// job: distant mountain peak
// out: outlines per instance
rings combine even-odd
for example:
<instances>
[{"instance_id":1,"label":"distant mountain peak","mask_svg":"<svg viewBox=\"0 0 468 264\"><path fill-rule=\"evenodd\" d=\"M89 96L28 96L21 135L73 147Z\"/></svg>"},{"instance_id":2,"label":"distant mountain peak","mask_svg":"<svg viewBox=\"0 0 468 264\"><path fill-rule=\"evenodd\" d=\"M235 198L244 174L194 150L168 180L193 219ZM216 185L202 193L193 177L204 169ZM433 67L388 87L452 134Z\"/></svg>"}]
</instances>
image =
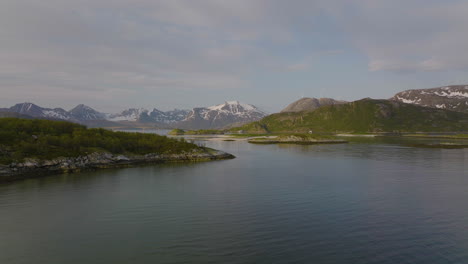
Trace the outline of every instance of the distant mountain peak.
<instances>
[{"instance_id":1,"label":"distant mountain peak","mask_svg":"<svg viewBox=\"0 0 468 264\"><path fill-rule=\"evenodd\" d=\"M249 104L241 103L238 101L225 101L225 103L208 107L205 108L207 109L216 111L221 110L236 112L250 111L254 111L261 112L258 108L254 106Z\"/></svg>"},{"instance_id":2,"label":"distant mountain peak","mask_svg":"<svg viewBox=\"0 0 468 264\"><path fill-rule=\"evenodd\" d=\"M237 124L249 122L258 120L268 115L253 105L242 103L236 100L237 101L226 101L222 104L206 107L198 107L193 109L182 122L176 124L174 125L181 128L202 129L208 129L221 128L235 123Z\"/></svg>"},{"instance_id":3,"label":"distant mountain peak","mask_svg":"<svg viewBox=\"0 0 468 264\"><path fill-rule=\"evenodd\" d=\"M434 88L426 89L422 89L408 90L398 93L390 99L392 100L399 101L405 103L418 105L428 107L436 108L445 109L453 111L462 112L468 113L468 85L452 85L450 86L446 86Z\"/></svg>"},{"instance_id":4,"label":"distant mountain peak","mask_svg":"<svg viewBox=\"0 0 468 264\"><path fill-rule=\"evenodd\" d=\"M99 112L90 107L83 104L79 104L74 108L69 111L70 115L75 119L81 121L97 120L101 120L105 119L105 114Z\"/></svg>"},{"instance_id":5,"label":"distant mountain peak","mask_svg":"<svg viewBox=\"0 0 468 264\"><path fill-rule=\"evenodd\" d=\"M35 104L28 102L20 103L13 106L9 108L9 111L38 118L54 119L65 120L71 120L72 118L69 113L65 110L61 108L56 108L52 109L48 108L43 108Z\"/></svg>"},{"instance_id":6,"label":"distant mountain peak","mask_svg":"<svg viewBox=\"0 0 468 264\"><path fill-rule=\"evenodd\" d=\"M144 108L129 108L117 114L107 114L107 120L112 121L119 122L123 121L128 122L139 122L161 124L168 124L180 121L186 117L190 110L182 110L176 109L169 111L164 112L155 108L151 110Z\"/></svg>"},{"instance_id":7,"label":"distant mountain peak","mask_svg":"<svg viewBox=\"0 0 468 264\"><path fill-rule=\"evenodd\" d=\"M162 111L155 108L149 110L145 108L130 108L114 114L108 114L102 113L84 104L79 104L69 111L59 108L52 109L44 108L28 102L18 104L8 109L6 109L2 112L12 112L37 118L61 120L65 120L95 126L103 125L108 126L119 126L117 125L131 126L144 123L159 127L177 127L180 125L186 128L192 129L213 128L218 128L237 123L237 124L259 120L267 114L252 105L243 103L237 101L226 101L221 104L208 107L201 107L188 110L175 109L170 111Z\"/></svg>"},{"instance_id":8,"label":"distant mountain peak","mask_svg":"<svg viewBox=\"0 0 468 264\"><path fill-rule=\"evenodd\" d=\"M79 104L74 108L71 110L76 109L83 109L90 110L94 110L94 109L84 104Z\"/></svg>"},{"instance_id":9,"label":"distant mountain peak","mask_svg":"<svg viewBox=\"0 0 468 264\"><path fill-rule=\"evenodd\" d=\"M14 112L22 113L21 114L31 110L37 110L41 108L35 104L34 104L30 102L25 102L23 103L19 103L10 108L11 109L18 109L18 110Z\"/></svg>"},{"instance_id":10,"label":"distant mountain peak","mask_svg":"<svg viewBox=\"0 0 468 264\"><path fill-rule=\"evenodd\" d=\"M129 108L117 114L111 114L107 116L107 119L111 121L138 121L140 117L143 113L148 113L148 110L144 108Z\"/></svg>"}]
</instances>

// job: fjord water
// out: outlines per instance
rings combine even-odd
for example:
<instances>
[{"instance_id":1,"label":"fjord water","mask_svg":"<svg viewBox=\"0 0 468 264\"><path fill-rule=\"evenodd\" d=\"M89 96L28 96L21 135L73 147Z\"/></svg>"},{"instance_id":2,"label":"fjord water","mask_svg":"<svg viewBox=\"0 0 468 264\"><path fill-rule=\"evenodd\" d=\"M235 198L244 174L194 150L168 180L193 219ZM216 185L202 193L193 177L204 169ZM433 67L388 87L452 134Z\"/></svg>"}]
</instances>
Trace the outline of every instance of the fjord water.
<instances>
[{"instance_id":1,"label":"fjord water","mask_svg":"<svg viewBox=\"0 0 468 264\"><path fill-rule=\"evenodd\" d=\"M336 145L251 145L245 142L206 142L208 146L227 151L237 156L234 160L199 163L160 165L98 171L47 177L0 185L0 263L253 263L449 263L468 263L468 149L436 149L414 148L370 140L365 142Z\"/></svg>"}]
</instances>

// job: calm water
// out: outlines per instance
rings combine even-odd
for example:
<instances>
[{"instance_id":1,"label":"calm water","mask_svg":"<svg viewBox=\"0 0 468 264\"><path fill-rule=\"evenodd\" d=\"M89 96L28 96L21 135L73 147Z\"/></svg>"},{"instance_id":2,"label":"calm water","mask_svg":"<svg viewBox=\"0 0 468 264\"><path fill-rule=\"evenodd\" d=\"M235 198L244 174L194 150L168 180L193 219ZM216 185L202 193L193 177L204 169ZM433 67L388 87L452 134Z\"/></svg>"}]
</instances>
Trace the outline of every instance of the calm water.
<instances>
[{"instance_id":1,"label":"calm water","mask_svg":"<svg viewBox=\"0 0 468 264\"><path fill-rule=\"evenodd\" d=\"M285 145L250 145L244 142L209 142L208 145L235 154L238 158L233 160L195 164L163 165L101 171L33 179L0 186L0 264L33 263L61 264L80 263L353 263L359 264L376 263L451 263L468 264L468 150L450 150L411 148L384 143L355 143L344 145L303 146Z\"/></svg>"}]
</instances>

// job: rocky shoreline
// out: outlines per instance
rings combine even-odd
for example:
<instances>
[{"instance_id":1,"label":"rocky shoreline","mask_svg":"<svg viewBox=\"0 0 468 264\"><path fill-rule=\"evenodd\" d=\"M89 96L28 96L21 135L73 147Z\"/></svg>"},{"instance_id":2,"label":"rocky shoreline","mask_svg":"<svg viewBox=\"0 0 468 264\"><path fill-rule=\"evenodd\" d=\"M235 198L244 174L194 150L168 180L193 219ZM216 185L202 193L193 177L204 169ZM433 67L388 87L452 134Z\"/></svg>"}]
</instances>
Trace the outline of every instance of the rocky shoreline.
<instances>
[{"instance_id":1,"label":"rocky shoreline","mask_svg":"<svg viewBox=\"0 0 468 264\"><path fill-rule=\"evenodd\" d=\"M179 154L157 154L135 155L117 155L106 152L98 153L98 152L86 155L75 157L62 157L50 160L27 159L23 162L19 163L13 163L6 165L0 165L0 183L22 179L54 174L77 172L85 170L89 170L109 168L127 167L135 165L164 163L171 162L193 162L219 160L232 159L236 157L226 152L212 149L206 148L202 151L198 150L193 152L187 152Z\"/></svg>"},{"instance_id":2,"label":"rocky shoreline","mask_svg":"<svg viewBox=\"0 0 468 264\"><path fill-rule=\"evenodd\" d=\"M306 141L292 141L272 140L249 140L248 143L257 144L302 144L306 145L319 144L339 144L348 143L348 141L342 140L326 140Z\"/></svg>"},{"instance_id":3,"label":"rocky shoreline","mask_svg":"<svg viewBox=\"0 0 468 264\"><path fill-rule=\"evenodd\" d=\"M248 140L248 143L257 144L338 144L347 143L349 142L344 140L338 139L332 139L322 138L324 139L317 138L313 138L305 136L299 136L289 135L287 136L269 137L265 137L253 138Z\"/></svg>"}]
</instances>

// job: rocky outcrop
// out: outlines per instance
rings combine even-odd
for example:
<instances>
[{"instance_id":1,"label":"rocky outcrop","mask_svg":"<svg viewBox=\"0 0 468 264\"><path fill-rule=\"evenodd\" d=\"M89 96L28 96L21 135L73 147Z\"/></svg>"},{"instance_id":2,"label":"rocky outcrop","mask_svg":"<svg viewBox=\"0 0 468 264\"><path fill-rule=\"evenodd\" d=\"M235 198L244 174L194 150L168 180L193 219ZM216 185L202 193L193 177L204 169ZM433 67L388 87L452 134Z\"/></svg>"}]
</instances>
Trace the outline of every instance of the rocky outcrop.
<instances>
[{"instance_id":1,"label":"rocky outcrop","mask_svg":"<svg viewBox=\"0 0 468 264\"><path fill-rule=\"evenodd\" d=\"M329 98L319 98L321 99L313 98L302 98L292 103L282 110L281 113L289 112L293 112L312 111L320 107L328 105L329 105L343 104L347 102L343 101L336 100Z\"/></svg>"},{"instance_id":2,"label":"rocky outcrop","mask_svg":"<svg viewBox=\"0 0 468 264\"><path fill-rule=\"evenodd\" d=\"M84 170L121 167L142 164L149 164L171 162L180 162L203 161L231 159L236 157L232 155L221 151L205 148L202 150L196 150L192 152L187 152L179 154L157 154L135 155L116 155L109 153L93 153L88 155L76 157L63 157L50 160L45 160L27 159L20 163L12 163L8 165L0 165L0 182L5 181L10 181L29 177L33 177L50 174L73 172Z\"/></svg>"}]
</instances>

